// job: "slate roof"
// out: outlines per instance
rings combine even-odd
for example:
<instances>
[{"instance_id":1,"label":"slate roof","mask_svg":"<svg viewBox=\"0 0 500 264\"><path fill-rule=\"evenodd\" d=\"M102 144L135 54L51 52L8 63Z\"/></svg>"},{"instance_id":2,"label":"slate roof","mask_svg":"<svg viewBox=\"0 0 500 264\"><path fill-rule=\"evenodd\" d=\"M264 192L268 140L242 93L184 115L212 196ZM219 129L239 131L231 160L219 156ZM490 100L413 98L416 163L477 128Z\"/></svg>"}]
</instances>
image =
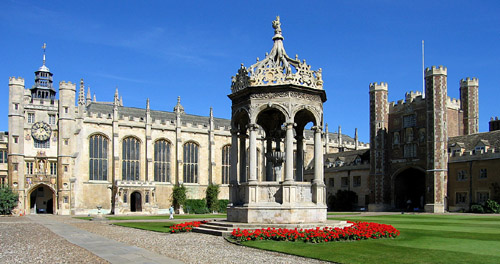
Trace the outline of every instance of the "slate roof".
<instances>
[{"instance_id":1,"label":"slate roof","mask_svg":"<svg viewBox=\"0 0 500 264\"><path fill-rule=\"evenodd\" d=\"M467 151L474 150L475 146L480 142L487 142L491 148L500 149L500 130L493 131L480 133L468 135L452 137L448 141L448 145L450 146L454 144L458 144L463 143L466 152Z\"/></svg>"}]
</instances>

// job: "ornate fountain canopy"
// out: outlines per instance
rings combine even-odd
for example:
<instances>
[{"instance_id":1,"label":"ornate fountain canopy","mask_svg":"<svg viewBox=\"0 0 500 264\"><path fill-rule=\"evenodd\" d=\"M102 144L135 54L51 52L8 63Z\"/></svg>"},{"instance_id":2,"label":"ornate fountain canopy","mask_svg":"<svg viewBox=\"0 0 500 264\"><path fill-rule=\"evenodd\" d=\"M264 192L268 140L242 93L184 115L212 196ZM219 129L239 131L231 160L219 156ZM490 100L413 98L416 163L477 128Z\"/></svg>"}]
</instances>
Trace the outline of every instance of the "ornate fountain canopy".
<instances>
[{"instance_id":1,"label":"ornate fountain canopy","mask_svg":"<svg viewBox=\"0 0 500 264\"><path fill-rule=\"evenodd\" d=\"M281 25L279 15L272 23L275 35L273 37L274 44L270 53L266 53L266 57L261 61L257 57L257 62L251 66L247 68L242 64L236 75L232 77L232 82L231 89L233 94L248 87L257 86L267 86L284 85L289 84L302 86L315 89L323 89L322 71L321 67L316 71L311 70L311 66L306 64L305 59L301 62L296 55L294 60L288 56L284 48L283 41L284 37L282 36Z\"/></svg>"}]
</instances>

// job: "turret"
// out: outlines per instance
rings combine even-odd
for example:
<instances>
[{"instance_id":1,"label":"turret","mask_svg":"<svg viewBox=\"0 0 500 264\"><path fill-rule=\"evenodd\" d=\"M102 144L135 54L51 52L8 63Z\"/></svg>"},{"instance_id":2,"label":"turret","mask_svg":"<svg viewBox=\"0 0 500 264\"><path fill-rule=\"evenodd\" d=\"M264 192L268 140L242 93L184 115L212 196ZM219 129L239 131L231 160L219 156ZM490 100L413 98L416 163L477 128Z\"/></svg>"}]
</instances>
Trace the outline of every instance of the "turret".
<instances>
[{"instance_id":1,"label":"turret","mask_svg":"<svg viewBox=\"0 0 500 264\"><path fill-rule=\"evenodd\" d=\"M8 146L8 179L9 185L15 189L19 190L21 195L23 194L24 186L24 124L25 120L24 111L24 105L23 100L25 83L23 78L10 77L9 82L9 109L8 120L9 137ZM20 203L19 208L24 208L24 197L19 198Z\"/></svg>"},{"instance_id":2,"label":"turret","mask_svg":"<svg viewBox=\"0 0 500 264\"><path fill-rule=\"evenodd\" d=\"M370 185L373 191L370 198L371 206L371 210L383 210L385 206L389 203L390 198L387 194L388 192L387 187L390 183L385 182L387 170L386 158L387 160L388 120L389 109L388 100L388 87L387 83L382 82L380 83L373 83L369 84L370 102Z\"/></svg>"},{"instance_id":3,"label":"turret","mask_svg":"<svg viewBox=\"0 0 500 264\"><path fill-rule=\"evenodd\" d=\"M460 96L461 108L463 111L463 119L464 129L463 133L466 135L478 133L479 112L478 101L478 78L467 78L460 81Z\"/></svg>"},{"instance_id":4,"label":"turret","mask_svg":"<svg viewBox=\"0 0 500 264\"><path fill-rule=\"evenodd\" d=\"M444 198L447 191L447 184L446 184L448 164L447 155L447 143L448 139L447 128L447 68L442 66L436 67L426 68L425 75L427 122L426 132L427 136L427 177L428 191L425 198L426 201L425 210L429 212L444 212Z\"/></svg>"}]
</instances>

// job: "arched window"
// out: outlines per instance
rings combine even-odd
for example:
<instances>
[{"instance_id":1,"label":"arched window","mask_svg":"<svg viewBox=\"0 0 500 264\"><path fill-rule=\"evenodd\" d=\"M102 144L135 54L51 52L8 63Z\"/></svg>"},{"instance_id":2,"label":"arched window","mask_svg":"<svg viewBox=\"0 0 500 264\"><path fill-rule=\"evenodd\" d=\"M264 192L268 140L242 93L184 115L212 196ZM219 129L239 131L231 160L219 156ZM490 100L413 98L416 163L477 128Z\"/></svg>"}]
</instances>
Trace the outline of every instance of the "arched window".
<instances>
[{"instance_id":1,"label":"arched window","mask_svg":"<svg viewBox=\"0 0 500 264\"><path fill-rule=\"evenodd\" d=\"M199 147L196 143L192 142L187 142L189 143L184 144L183 155L183 182L186 183L198 183L198 155Z\"/></svg>"},{"instance_id":2,"label":"arched window","mask_svg":"<svg viewBox=\"0 0 500 264\"><path fill-rule=\"evenodd\" d=\"M169 142L165 140L159 140L155 142L154 149L154 180L158 182L170 182L171 169L170 164L171 150L171 146Z\"/></svg>"},{"instance_id":3,"label":"arched window","mask_svg":"<svg viewBox=\"0 0 500 264\"><path fill-rule=\"evenodd\" d=\"M89 144L89 180L99 180L106 181L108 176L108 139L102 135L95 135L90 137Z\"/></svg>"},{"instance_id":4,"label":"arched window","mask_svg":"<svg viewBox=\"0 0 500 264\"><path fill-rule=\"evenodd\" d=\"M230 166L231 168L230 161L230 152L231 146L229 145L227 145L222 148L222 179L221 183L224 184L229 184Z\"/></svg>"},{"instance_id":5,"label":"arched window","mask_svg":"<svg viewBox=\"0 0 500 264\"><path fill-rule=\"evenodd\" d=\"M122 180L139 180L140 164L140 144L138 139L131 137L127 137L122 142Z\"/></svg>"}]
</instances>

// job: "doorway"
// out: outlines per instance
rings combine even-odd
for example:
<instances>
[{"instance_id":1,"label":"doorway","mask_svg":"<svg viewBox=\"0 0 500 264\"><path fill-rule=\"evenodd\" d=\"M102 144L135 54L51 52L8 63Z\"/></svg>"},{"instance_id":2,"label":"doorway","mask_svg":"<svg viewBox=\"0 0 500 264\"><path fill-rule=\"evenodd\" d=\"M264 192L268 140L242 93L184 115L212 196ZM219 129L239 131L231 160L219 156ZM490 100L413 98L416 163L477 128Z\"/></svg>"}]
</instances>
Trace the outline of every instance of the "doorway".
<instances>
[{"instance_id":1,"label":"doorway","mask_svg":"<svg viewBox=\"0 0 500 264\"><path fill-rule=\"evenodd\" d=\"M141 212L142 210L142 196L140 192L134 192L131 194L130 203L131 209L130 207L131 212Z\"/></svg>"},{"instance_id":2,"label":"doorway","mask_svg":"<svg viewBox=\"0 0 500 264\"><path fill-rule=\"evenodd\" d=\"M414 211L415 209L420 210L424 210L425 200L425 172L414 168L410 168L403 171L396 176L394 184L395 191L394 195L395 209Z\"/></svg>"},{"instance_id":3,"label":"doorway","mask_svg":"<svg viewBox=\"0 0 500 264\"><path fill-rule=\"evenodd\" d=\"M54 208L55 195L51 188L43 184L41 184L34 188L33 188L30 194L30 213L35 214L54 214L55 211Z\"/></svg>"}]
</instances>

